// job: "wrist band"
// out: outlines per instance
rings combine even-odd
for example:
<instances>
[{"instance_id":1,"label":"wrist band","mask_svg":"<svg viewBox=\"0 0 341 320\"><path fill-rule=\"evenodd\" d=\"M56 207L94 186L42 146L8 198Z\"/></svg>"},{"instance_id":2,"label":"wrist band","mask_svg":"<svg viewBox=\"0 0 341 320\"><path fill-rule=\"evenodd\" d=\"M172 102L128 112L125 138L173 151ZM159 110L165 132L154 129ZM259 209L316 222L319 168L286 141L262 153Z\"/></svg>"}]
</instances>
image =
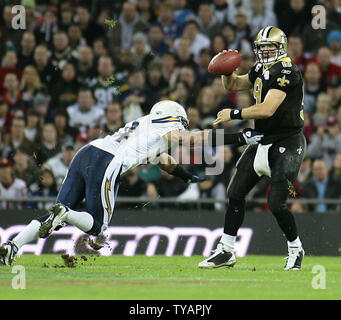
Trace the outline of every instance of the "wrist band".
<instances>
[{"instance_id":1,"label":"wrist band","mask_svg":"<svg viewBox=\"0 0 341 320\"><path fill-rule=\"evenodd\" d=\"M242 110L240 109L234 109L230 111L230 117L231 119L235 119L242 120Z\"/></svg>"}]
</instances>

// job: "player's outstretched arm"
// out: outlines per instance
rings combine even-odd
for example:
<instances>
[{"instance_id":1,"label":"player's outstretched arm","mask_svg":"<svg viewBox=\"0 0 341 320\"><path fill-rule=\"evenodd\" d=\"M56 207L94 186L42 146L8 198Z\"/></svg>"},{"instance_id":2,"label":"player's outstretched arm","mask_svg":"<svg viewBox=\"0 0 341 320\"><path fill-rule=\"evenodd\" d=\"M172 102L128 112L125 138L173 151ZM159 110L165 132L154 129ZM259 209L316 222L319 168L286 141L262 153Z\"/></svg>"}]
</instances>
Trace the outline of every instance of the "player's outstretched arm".
<instances>
[{"instance_id":1,"label":"player's outstretched arm","mask_svg":"<svg viewBox=\"0 0 341 320\"><path fill-rule=\"evenodd\" d=\"M170 174L180 178L186 183L195 183L202 182L206 179L193 175L183 167L178 164L174 158L170 155L166 153L162 153L159 157L159 165L158 163L159 168L165 171Z\"/></svg>"},{"instance_id":2,"label":"player's outstretched arm","mask_svg":"<svg viewBox=\"0 0 341 320\"><path fill-rule=\"evenodd\" d=\"M259 142L263 136L263 135L249 128L245 128L242 132L232 133L228 133L221 129L206 129L204 130L191 132L187 131L172 131L166 134L165 138L167 139L170 145L180 145L191 148L206 146L210 146L214 147L220 145L228 145L233 144L240 145L251 144L255 144Z\"/></svg>"},{"instance_id":3,"label":"player's outstretched arm","mask_svg":"<svg viewBox=\"0 0 341 320\"><path fill-rule=\"evenodd\" d=\"M233 119L263 119L271 117L273 115L284 100L286 96L286 92L276 89L271 89L267 94L263 102L246 108L240 109L224 109L217 114L217 118L213 124L216 125L223 122L229 121Z\"/></svg>"},{"instance_id":4,"label":"player's outstretched arm","mask_svg":"<svg viewBox=\"0 0 341 320\"><path fill-rule=\"evenodd\" d=\"M221 78L224 89L229 92L233 92L249 90L252 88L252 84L249 80L248 74L242 75L238 75L234 72L230 75L222 75Z\"/></svg>"}]
</instances>

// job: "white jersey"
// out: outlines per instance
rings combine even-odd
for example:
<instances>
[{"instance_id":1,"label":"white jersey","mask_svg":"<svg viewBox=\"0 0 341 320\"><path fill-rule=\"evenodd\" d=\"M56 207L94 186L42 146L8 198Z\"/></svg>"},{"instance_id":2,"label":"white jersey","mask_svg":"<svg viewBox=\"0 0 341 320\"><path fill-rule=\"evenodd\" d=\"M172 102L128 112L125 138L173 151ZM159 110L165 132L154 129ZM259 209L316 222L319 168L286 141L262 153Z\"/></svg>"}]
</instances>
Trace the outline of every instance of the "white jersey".
<instances>
[{"instance_id":1,"label":"white jersey","mask_svg":"<svg viewBox=\"0 0 341 320\"><path fill-rule=\"evenodd\" d=\"M98 148L115 155L114 161L122 164L122 169L121 174L133 168L143 164L151 163L162 153L167 151L169 147L168 142L164 137L168 132L175 130L184 130L184 126L179 119L170 116L164 117L153 115L147 115L130 122L113 135L109 135L103 138L95 140L89 143Z\"/></svg>"}]
</instances>

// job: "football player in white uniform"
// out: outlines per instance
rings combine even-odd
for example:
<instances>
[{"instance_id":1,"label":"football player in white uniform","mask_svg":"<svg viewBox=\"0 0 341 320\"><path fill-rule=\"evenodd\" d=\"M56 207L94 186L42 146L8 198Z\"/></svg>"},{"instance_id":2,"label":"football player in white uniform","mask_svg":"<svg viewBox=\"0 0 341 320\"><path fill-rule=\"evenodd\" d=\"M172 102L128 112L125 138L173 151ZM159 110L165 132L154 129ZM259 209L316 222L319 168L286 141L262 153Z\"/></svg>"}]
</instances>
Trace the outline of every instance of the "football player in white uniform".
<instances>
[{"instance_id":1,"label":"football player in white uniform","mask_svg":"<svg viewBox=\"0 0 341 320\"><path fill-rule=\"evenodd\" d=\"M13 239L0 247L0 263L10 265L19 249L25 244L36 240L40 237L45 238L68 223L91 235L98 235L106 230L112 216L119 186L119 177L131 169L143 164L152 163L157 163L160 168L171 174L181 178L186 182L200 182L205 179L192 175L176 162L167 152L172 145L181 143L195 146L196 142L207 144L216 139L218 132L214 130L208 130L192 132L186 131L188 127L188 119L185 109L178 103L168 100L159 102L152 107L150 114L128 123L116 133L93 141L86 145L77 152L71 163L56 200L56 204L51 208L47 214L31 221L29 225ZM248 144L257 143L263 137L250 129L243 132L228 134L224 134L225 143ZM87 212L77 211L77 206L85 197Z\"/></svg>"}]
</instances>

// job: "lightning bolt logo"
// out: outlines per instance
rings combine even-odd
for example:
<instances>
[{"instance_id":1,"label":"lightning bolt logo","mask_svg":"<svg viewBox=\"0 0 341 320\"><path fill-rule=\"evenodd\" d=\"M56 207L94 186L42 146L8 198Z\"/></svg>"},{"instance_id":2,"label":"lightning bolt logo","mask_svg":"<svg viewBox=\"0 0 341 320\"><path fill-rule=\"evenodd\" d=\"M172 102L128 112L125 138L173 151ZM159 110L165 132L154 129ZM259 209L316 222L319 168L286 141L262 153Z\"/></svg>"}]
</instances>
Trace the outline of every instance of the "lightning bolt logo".
<instances>
[{"instance_id":1,"label":"lightning bolt logo","mask_svg":"<svg viewBox=\"0 0 341 320\"><path fill-rule=\"evenodd\" d=\"M105 197L106 205L106 209L109 215L109 219L111 217L112 211L112 210L109 198L109 191L111 191L111 180L112 176L111 175L110 179L106 178L105 187Z\"/></svg>"}]
</instances>

